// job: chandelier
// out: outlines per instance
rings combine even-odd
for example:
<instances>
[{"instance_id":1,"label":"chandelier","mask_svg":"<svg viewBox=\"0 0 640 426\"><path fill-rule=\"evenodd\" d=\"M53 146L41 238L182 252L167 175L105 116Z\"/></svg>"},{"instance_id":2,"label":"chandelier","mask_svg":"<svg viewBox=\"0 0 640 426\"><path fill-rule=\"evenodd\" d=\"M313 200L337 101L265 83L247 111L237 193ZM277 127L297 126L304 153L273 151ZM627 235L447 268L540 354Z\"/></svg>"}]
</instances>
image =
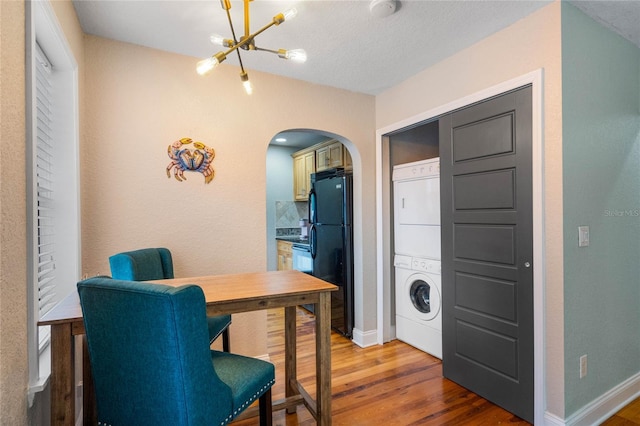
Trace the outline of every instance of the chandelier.
<instances>
[{"instance_id":1,"label":"chandelier","mask_svg":"<svg viewBox=\"0 0 640 426\"><path fill-rule=\"evenodd\" d=\"M228 48L226 51L221 51L210 57L202 60L197 63L197 72L201 75L206 75L226 59L228 55L235 51L237 53L241 71L240 78L247 93L251 94L253 89L247 73L244 68L240 53L240 49L247 51L264 51L276 54L283 59L288 59L297 62L305 62L307 58L306 52L302 49L287 50L283 49L275 50L257 47L254 38L274 25L278 26L285 21L293 18L297 13L295 8L290 9L282 13L276 14L269 23L254 33L250 33L250 2L254 0L243 0L244 6L244 35L237 39L229 10L231 7L231 0L220 0L222 7L226 12L232 36L232 40L216 34L211 35L210 39L212 43Z\"/></svg>"}]
</instances>

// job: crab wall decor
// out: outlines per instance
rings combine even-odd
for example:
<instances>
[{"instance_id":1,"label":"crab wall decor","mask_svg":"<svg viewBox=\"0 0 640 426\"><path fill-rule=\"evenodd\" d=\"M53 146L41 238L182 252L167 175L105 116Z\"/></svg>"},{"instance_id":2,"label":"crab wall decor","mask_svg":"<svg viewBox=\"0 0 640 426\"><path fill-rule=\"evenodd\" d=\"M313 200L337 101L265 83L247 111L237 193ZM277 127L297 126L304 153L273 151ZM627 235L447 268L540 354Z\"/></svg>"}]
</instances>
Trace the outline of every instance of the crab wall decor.
<instances>
[{"instance_id":1,"label":"crab wall decor","mask_svg":"<svg viewBox=\"0 0 640 426\"><path fill-rule=\"evenodd\" d=\"M172 159L166 169L167 176L170 178L172 168L174 172L175 179L181 182L187 178L183 175L185 171L193 171L203 173L206 185L213 180L215 173L212 166L212 162L215 156L215 152L213 148L207 146L201 142L195 142L190 138L183 138L174 142L168 146L168 156ZM187 145L192 143L196 149L183 148L183 145Z\"/></svg>"}]
</instances>

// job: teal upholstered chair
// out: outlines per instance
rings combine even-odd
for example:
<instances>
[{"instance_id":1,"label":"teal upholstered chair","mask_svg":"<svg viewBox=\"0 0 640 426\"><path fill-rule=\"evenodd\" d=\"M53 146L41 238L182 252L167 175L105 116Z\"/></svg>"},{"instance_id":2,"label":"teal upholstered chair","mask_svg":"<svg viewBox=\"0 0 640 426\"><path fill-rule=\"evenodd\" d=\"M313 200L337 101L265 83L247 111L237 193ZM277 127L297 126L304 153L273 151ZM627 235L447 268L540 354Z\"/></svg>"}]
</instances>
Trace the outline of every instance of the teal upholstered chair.
<instances>
[{"instance_id":1,"label":"teal upholstered chair","mask_svg":"<svg viewBox=\"0 0 640 426\"><path fill-rule=\"evenodd\" d=\"M114 279L141 281L165 279L172 279L174 276L171 252L165 248L146 248L138 250L116 254L109 258L111 274ZM231 323L231 315L207 316L210 338L210 342L214 342L222 333L223 343L223 350L230 353L230 347L229 326Z\"/></svg>"},{"instance_id":2,"label":"teal upholstered chair","mask_svg":"<svg viewBox=\"0 0 640 426\"><path fill-rule=\"evenodd\" d=\"M275 380L273 364L261 360L209 349L205 299L201 288L194 285L177 287L141 282L116 280L106 277L96 277L77 283L81 303L95 389L99 425L145 425L199 426L224 425L233 419L254 401L259 399L260 425L271 425L271 387Z\"/></svg>"}]
</instances>

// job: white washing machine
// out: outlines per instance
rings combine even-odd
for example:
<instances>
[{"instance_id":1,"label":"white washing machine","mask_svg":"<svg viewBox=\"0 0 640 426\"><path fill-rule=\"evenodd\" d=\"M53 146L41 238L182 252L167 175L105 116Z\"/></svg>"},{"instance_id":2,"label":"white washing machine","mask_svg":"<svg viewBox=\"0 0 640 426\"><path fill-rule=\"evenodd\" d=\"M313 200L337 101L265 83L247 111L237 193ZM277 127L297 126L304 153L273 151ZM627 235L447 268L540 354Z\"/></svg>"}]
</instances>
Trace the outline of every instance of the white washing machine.
<instances>
[{"instance_id":1,"label":"white washing machine","mask_svg":"<svg viewBox=\"0 0 640 426\"><path fill-rule=\"evenodd\" d=\"M394 252L397 254L441 260L440 213L440 176L439 157L426 160L403 164L394 166L393 173L394 203Z\"/></svg>"},{"instance_id":2,"label":"white washing machine","mask_svg":"<svg viewBox=\"0 0 640 426\"><path fill-rule=\"evenodd\" d=\"M395 255L394 262L396 277L395 283L396 289L396 337L405 342L438 358L442 359L441 263L437 260L401 255Z\"/></svg>"}]
</instances>

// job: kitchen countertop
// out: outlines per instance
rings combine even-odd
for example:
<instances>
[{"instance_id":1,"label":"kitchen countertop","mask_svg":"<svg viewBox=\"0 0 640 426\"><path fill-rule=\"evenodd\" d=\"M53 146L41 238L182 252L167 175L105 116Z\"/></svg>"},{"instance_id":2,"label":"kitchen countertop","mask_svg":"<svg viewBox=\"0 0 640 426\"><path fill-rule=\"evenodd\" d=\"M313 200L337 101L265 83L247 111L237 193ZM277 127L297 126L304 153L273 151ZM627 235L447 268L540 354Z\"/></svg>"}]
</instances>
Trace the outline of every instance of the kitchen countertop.
<instances>
[{"instance_id":1,"label":"kitchen countertop","mask_svg":"<svg viewBox=\"0 0 640 426\"><path fill-rule=\"evenodd\" d=\"M301 239L299 236L295 235L293 236L279 236L275 237L277 241L278 240L285 241L297 244L304 245L309 245L309 239L307 238Z\"/></svg>"}]
</instances>

